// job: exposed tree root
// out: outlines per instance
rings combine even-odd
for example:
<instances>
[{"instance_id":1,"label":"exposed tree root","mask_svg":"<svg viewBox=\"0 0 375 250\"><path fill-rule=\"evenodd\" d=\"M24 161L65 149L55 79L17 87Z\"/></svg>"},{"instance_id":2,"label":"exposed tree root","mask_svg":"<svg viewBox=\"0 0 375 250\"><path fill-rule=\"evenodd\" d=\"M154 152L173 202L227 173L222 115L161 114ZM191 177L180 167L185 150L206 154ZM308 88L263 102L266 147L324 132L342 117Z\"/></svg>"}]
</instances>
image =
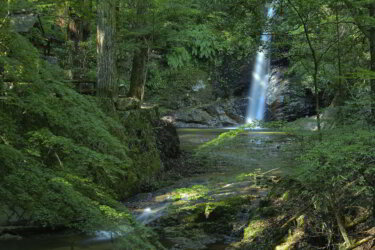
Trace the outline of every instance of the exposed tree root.
<instances>
[{"instance_id":1,"label":"exposed tree root","mask_svg":"<svg viewBox=\"0 0 375 250\"><path fill-rule=\"evenodd\" d=\"M359 224L364 222L369 218L370 214L366 214L362 216L354 219L352 222L346 224L345 227L348 229L350 229L358 225Z\"/></svg>"},{"instance_id":2,"label":"exposed tree root","mask_svg":"<svg viewBox=\"0 0 375 250\"><path fill-rule=\"evenodd\" d=\"M286 228L289 224L297 219L301 214L307 210L310 206L308 206L304 208L299 211L292 217L280 227L283 229Z\"/></svg>"},{"instance_id":3,"label":"exposed tree root","mask_svg":"<svg viewBox=\"0 0 375 250\"><path fill-rule=\"evenodd\" d=\"M343 249L345 250L351 250L356 248L368 242L373 239L375 239L375 235L371 235L363 239L358 241L350 246L346 248Z\"/></svg>"}]
</instances>

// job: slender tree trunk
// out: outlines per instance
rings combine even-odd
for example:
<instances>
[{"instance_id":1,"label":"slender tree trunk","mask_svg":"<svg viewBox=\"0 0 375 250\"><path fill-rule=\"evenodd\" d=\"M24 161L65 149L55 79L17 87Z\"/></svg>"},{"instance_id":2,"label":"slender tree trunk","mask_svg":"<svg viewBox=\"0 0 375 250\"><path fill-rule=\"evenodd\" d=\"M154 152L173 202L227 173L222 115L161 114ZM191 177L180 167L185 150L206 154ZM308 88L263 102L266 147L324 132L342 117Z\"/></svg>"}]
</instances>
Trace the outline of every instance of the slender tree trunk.
<instances>
[{"instance_id":1,"label":"slender tree trunk","mask_svg":"<svg viewBox=\"0 0 375 250\"><path fill-rule=\"evenodd\" d=\"M335 96L332 102L332 106L341 106L344 104L345 98L345 91L342 85L342 72L341 51L341 38L340 33L339 14L339 9L337 5L336 7L336 29L337 49L337 71L338 75L336 84L335 89Z\"/></svg>"},{"instance_id":2,"label":"slender tree trunk","mask_svg":"<svg viewBox=\"0 0 375 250\"><path fill-rule=\"evenodd\" d=\"M117 94L116 71L115 34L116 36L116 0L97 0L97 14L98 18L97 23L97 88L97 96L104 98L114 98Z\"/></svg>"},{"instance_id":3,"label":"slender tree trunk","mask_svg":"<svg viewBox=\"0 0 375 250\"><path fill-rule=\"evenodd\" d=\"M130 88L127 96L130 97L136 98L142 102L144 95L144 90L147 77L147 67L149 56L149 52L150 48L148 42L147 36L143 36L138 39L140 46L139 50L134 53L133 60L131 76ZM141 28L147 25L146 21L145 16L149 7L149 1L145 0L137 1L137 25L136 23L137 28Z\"/></svg>"},{"instance_id":4,"label":"slender tree trunk","mask_svg":"<svg viewBox=\"0 0 375 250\"><path fill-rule=\"evenodd\" d=\"M131 81L130 88L128 93L128 97L132 97L136 98L141 101L143 100L144 94L144 89L146 81L147 75L147 66L149 54L149 48L147 47L143 47L145 48L141 48L139 52L134 54L133 61L131 76Z\"/></svg>"},{"instance_id":5,"label":"slender tree trunk","mask_svg":"<svg viewBox=\"0 0 375 250\"><path fill-rule=\"evenodd\" d=\"M369 37L368 37L370 45L370 57L371 55L370 62L370 70L375 73L375 27L373 26L372 26L369 31ZM375 123L375 79L371 79L370 81L371 91L371 109L372 119L372 123ZM375 18L375 3L371 3L369 6L369 14L371 18Z\"/></svg>"},{"instance_id":6,"label":"slender tree trunk","mask_svg":"<svg viewBox=\"0 0 375 250\"><path fill-rule=\"evenodd\" d=\"M312 57L314 65L314 70L313 77L315 96L316 105L317 121L317 129L320 133L321 128L320 113L320 101L319 92L318 79L319 65L320 59L318 59L317 53L313 45L309 35L308 27L307 22L299 11L297 7L293 4L291 0L287 0L290 5L294 10L298 16L303 26L304 30L304 34L310 50Z\"/></svg>"},{"instance_id":7,"label":"slender tree trunk","mask_svg":"<svg viewBox=\"0 0 375 250\"><path fill-rule=\"evenodd\" d=\"M317 62L314 62L314 71L313 76L314 86L315 96L316 106L317 124L317 130L320 131L321 129L320 109L320 99L319 95L318 80L317 78L318 74L318 68L319 66Z\"/></svg>"}]
</instances>

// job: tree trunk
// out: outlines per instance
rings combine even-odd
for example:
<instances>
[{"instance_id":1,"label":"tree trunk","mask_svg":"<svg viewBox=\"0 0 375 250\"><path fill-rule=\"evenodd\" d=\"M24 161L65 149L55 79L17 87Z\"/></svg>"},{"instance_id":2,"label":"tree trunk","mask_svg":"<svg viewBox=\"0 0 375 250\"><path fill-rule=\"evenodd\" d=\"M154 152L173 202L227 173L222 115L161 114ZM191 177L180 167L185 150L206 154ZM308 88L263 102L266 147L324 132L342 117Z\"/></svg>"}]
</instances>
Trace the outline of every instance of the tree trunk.
<instances>
[{"instance_id":1,"label":"tree trunk","mask_svg":"<svg viewBox=\"0 0 375 250\"><path fill-rule=\"evenodd\" d=\"M298 9L292 2L293 1L287 0L290 5L294 10L298 16L303 26L304 32L305 37L309 47L312 57L314 65L313 81L314 85L315 95L316 106L317 120L317 129L320 134L321 127L320 114L320 105L319 90L318 81L319 65L321 57L319 58L310 38L309 32L308 29L307 19L305 20L303 16Z\"/></svg>"},{"instance_id":2,"label":"tree trunk","mask_svg":"<svg viewBox=\"0 0 375 250\"><path fill-rule=\"evenodd\" d=\"M128 97L131 97L136 98L141 101L143 100L145 83L146 83L147 73L147 66L149 54L149 48L147 47L142 47L139 52L134 54L131 75L131 79L130 88L128 93Z\"/></svg>"},{"instance_id":3,"label":"tree trunk","mask_svg":"<svg viewBox=\"0 0 375 250\"><path fill-rule=\"evenodd\" d=\"M317 77L318 73L318 64L316 61L314 64L314 73L313 77L314 85L315 96L316 106L317 124L317 130L320 131L321 129L320 111L320 101L319 94L318 81Z\"/></svg>"},{"instance_id":4,"label":"tree trunk","mask_svg":"<svg viewBox=\"0 0 375 250\"><path fill-rule=\"evenodd\" d=\"M138 41L140 45L139 49L134 54L132 67L130 87L129 92L126 96L136 98L142 102L144 94L144 89L147 77L147 66L149 57L150 47L148 43L150 40L147 34L142 34L144 35L138 37ZM138 29L144 29L147 25L147 20L146 16L148 12L150 5L150 0L143 0L141 1L137 1L136 5L137 21L134 27Z\"/></svg>"},{"instance_id":5,"label":"tree trunk","mask_svg":"<svg viewBox=\"0 0 375 250\"><path fill-rule=\"evenodd\" d=\"M116 24L116 15L115 17L116 9L116 0L105 0L107 1L97 0L97 13L98 17L97 24L97 88L97 96L104 98L112 98L116 97L117 93L116 72L116 50L115 46Z\"/></svg>"},{"instance_id":6,"label":"tree trunk","mask_svg":"<svg viewBox=\"0 0 375 250\"><path fill-rule=\"evenodd\" d=\"M336 29L337 49L337 70L338 75L336 84L335 89L335 95L331 105L335 107L336 106L340 106L344 105L346 94L344 89L342 85L342 74L341 49L341 38L340 34L339 13L339 8L340 7L336 6Z\"/></svg>"},{"instance_id":7,"label":"tree trunk","mask_svg":"<svg viewBox=\"0 0 375 250\"><path fill-rule=\"evenodd\" d=\"M82 52L81 54L79 43L85 41L89 38L90 32L90 21L88 16L92 9L92 0L82 0L82 7L77 11L83 16L79 16L72 11L70 6L67 11L69 16L67 27L67 36L69 40L73 42L74 46L70 51L70 65L72 69L77 69L73 73L73 79L80 79L84 74L86 70L85 65L85 60L82 60Z\"/></svg>"},{"instance_id":8,"label":"tree trunk","mask_svg":"<svg viewBox=\"0 0 375 250\"><path fill-rule=\"evenodd\" d=\"M369 31L369 37L368 37L370 45L370 70L375 73L375 27L372 26ZM372 123L375 123L375 79L371 79L370 81L371 91L371 113ZM375 18L375 3L371 3L369 7L369 14L371 18Z\"/></svg>"}]
</instances>

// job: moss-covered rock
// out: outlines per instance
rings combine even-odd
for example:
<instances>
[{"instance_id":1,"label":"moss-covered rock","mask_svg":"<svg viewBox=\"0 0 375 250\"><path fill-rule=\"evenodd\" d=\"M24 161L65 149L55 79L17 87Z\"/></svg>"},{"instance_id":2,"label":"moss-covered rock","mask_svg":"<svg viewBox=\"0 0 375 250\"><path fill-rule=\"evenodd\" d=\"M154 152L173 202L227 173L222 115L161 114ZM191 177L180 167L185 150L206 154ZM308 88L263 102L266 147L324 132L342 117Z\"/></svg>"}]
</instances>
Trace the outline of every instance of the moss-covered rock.
<instances>
[{"instance_id":1,"label":"moss-covered rock","mask_svg":"<svg viewBox=\"0 0 375 250\"><path fill-rule=\"evenodd\" d=\"M130 158L134 161L134 170L138 179L140 180L140 184L145 188L152 185L153 182L156 182L157 174L163 168L160 156L160 151L158 150L157 143L156 132L152 122L159 121L159 115L156 107L149 109L138 109L120 113L125 130L128 140L127 140ZM139 190L139 186L132 186L133 190Z\"/></svg>"}]
</instances>

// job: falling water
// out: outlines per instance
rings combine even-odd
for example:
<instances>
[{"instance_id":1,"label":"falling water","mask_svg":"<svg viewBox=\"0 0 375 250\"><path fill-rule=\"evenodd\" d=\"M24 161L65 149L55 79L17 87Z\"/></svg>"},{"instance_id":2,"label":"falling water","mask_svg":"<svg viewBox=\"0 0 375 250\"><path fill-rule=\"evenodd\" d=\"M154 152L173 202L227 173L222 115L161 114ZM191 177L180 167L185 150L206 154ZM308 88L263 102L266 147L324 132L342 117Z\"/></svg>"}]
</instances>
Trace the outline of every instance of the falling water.
<instances>
[{"instance_id":1,"label":"falling water","mask_svg":"<svg viewBox=\"0 0 375 250\"><path fill-rule=\"evenodd\" d=\"M268 50L261 45L257 54L254 68L252 73L251 88L249 95L249 100L246 119L247 123L251 123L255 120L263 120L265 111L265 105L266 99L265 99L267 87L269 79L269 75L270 61L268 54ZM271 41L271 36L264 33L261 37L262 44L265 44ZM271 18L273 15L273 9L271 6L268 10L268 18Z\"/></svg>"}]
</instances>

